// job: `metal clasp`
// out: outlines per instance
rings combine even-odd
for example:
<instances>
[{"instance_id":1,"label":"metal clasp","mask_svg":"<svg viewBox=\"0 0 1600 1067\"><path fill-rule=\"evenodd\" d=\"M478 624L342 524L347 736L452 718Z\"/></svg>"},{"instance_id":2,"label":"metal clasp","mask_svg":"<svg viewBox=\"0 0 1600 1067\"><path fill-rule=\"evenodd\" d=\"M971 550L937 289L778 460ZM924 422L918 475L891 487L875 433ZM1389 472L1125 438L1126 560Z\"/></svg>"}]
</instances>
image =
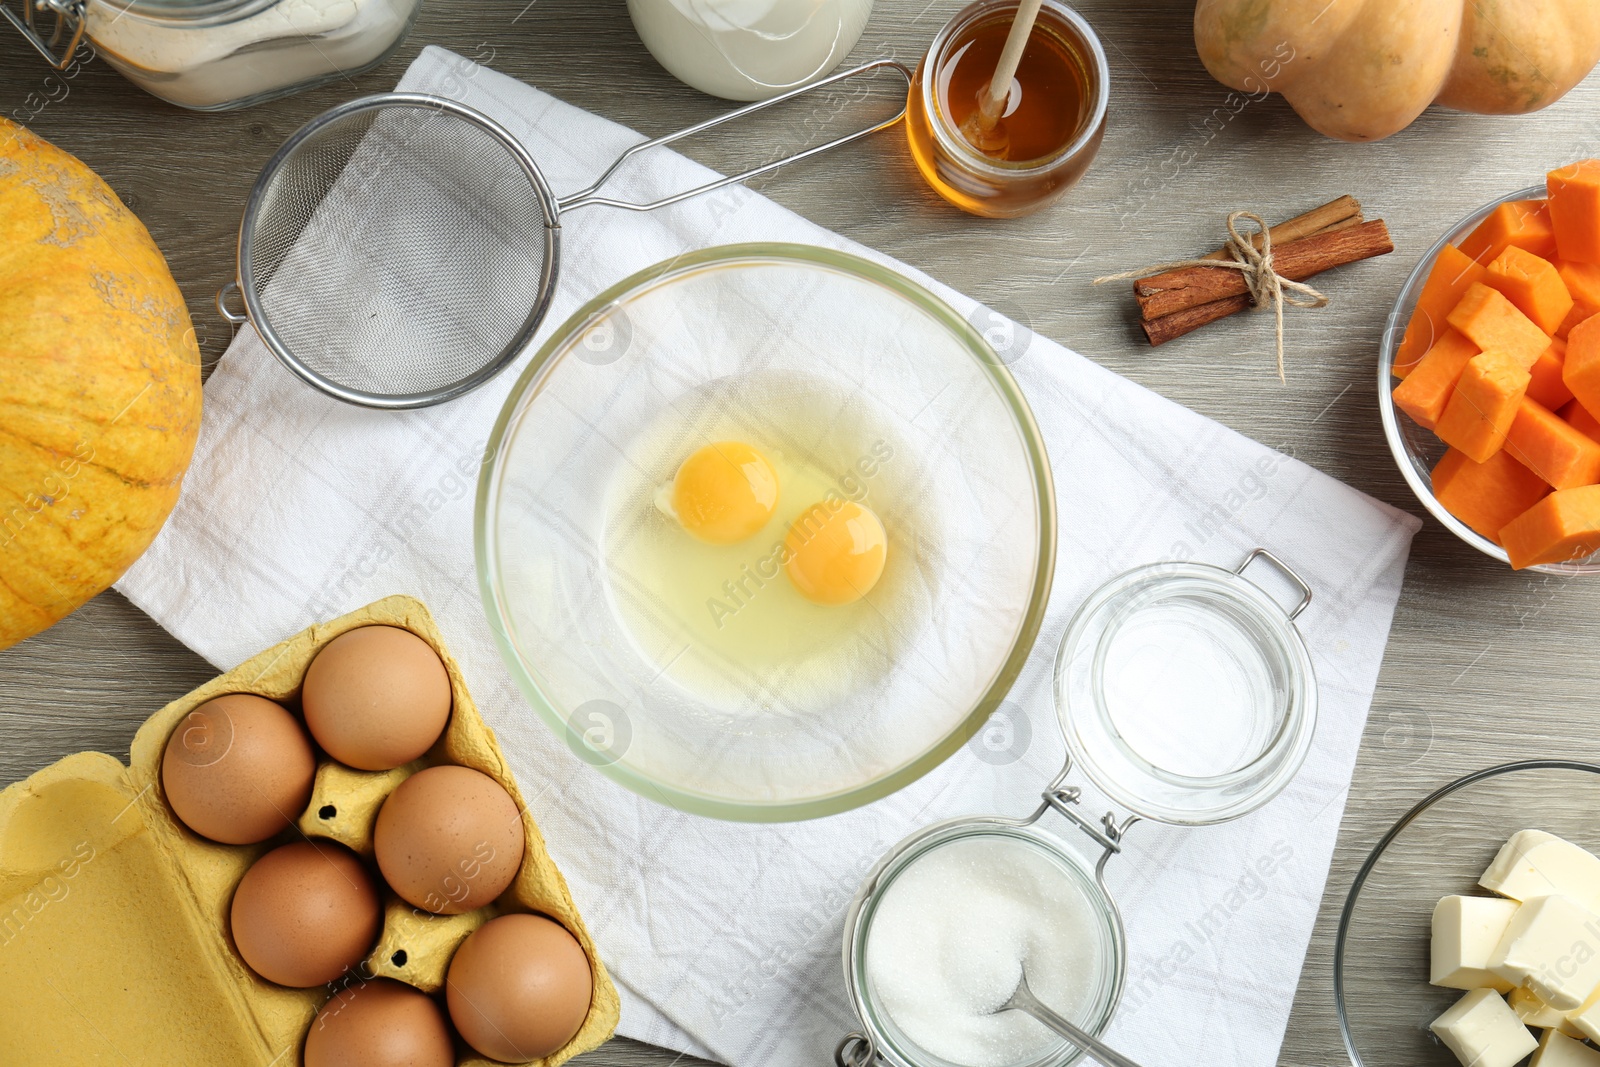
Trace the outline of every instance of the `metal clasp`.
<instances>
[{"instance_id":1,"label":"metal clasp","mask_svg":"<svg viewBox=\"0 0 1600 1067\"><path fill-rule=\"evenodd\" d=\"M1072 769L1072 762L1069 758L1062 770L1042 795L1042 804L1028 817L1015 823L1020 826L1030 826L1038 822L1047 811L1054 811L1063 816L1099 846L1101 854L1095 865L1096 878L1104 888L1104 870L1109 859L1122 851L1122 840L1129 828L1140 820L1138 815L1129 815L1119 823L1113 811L1106 811L1097 822L1083 812L1081 805L1082 791L1080 787L1067 785L1066 780Z\"/></svg>"},{"instance_id":2,"label":"metal clasp","mask_svg":"<svg viewBox=\"0 0 1600 1067\"><path fill-rule=\"evenodd\" d=\"M57 70L64 70L70 65L85 34L85 12L88 0L21 0L23 15L19 17L0 1L0 14L17 29L39 54ZM55 16L54 25L48 37L42 36L36 24L35 12L52 12ZM58 57L53 50L60 42L70 28L71 34L62 55Z\"/></svg>"},{"instance_id":3,"label":"metal clasp","mask_svg":"<svg viewBox=\"0 0 1600 1067\"><path fill-rule=\"evenodd\" d=\"M853 1031L845 1036L836 1048L834 1058L836 1067L866 1067L876 1061L876 1052L869 1037L860 1031Z\"/></svg>"},{"instance_id":4,"label":"metal clasp","mask_svg":"<svg viewBox=\"0 0 1600 1067\"><path fill-rule=\"evenodd\" d=\"M1083 813L1079 807L1082 793L1080 787L1073 786L1045 791L1043 797L1045 806L1055 810L1073 823L1109 854L1119 854L1121 850L1121 840L1127 825L1131 825L1134 816L1124 826L1119 826L1113 813L1109 811L1104 814L1098 824Z\"/></svg>"},{"instance_id":5,"label":"metal clasp","mask_svg":"<svg viewBox=\"0 0 1600 1067\"><path fill-rule=\"evenodd\" d=\"M1302 597L1298 604L1288 615L1290 621L1295 620L1311 602L1313 595L1311 587L1291 568L1268 550L1258 547L1252 551L1234 571L1235 575L1243 576L1243 572L1258 558L1263 558L1272 564L1300 590Z\"/></svg>"}]
</instances>

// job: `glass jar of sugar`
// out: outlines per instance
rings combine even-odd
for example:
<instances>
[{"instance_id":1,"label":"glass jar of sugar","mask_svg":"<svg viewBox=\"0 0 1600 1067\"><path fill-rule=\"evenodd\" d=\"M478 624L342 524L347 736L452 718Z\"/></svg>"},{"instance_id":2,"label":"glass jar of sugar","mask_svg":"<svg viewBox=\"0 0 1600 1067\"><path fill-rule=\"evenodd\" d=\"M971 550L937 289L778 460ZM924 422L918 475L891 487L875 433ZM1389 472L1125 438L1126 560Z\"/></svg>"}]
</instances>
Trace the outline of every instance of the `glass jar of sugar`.
<instances>
[{"instance_id":1,"label":"glass jar of sugar","mask_svg":"<svg viewBox=\"0 0 1600 1067\"><path fill-rule=\"evenodd\" d=\"M80 46L98 55L134 83L161 99L194 110L219 111L249 106L364 71L388 57L406 37L422 0L42 0L25 0L23 19L1 5L0 12L29 39L36 51L64 72L81 62ZM47 33L35 11L52 13L55 21Z\"/></svg>"},{"instance_id":2,"label":"glass jar of sugar","mask_svg":"<svg viewBox=\"0 0 1600 1067\"><path fill-rule=\"evenodd\" d=\"M1225 822L1265 805L1289 783L1307 755L1316 723L1317 688L1308 650L1294 621L1310 602L1311 590L1283 561L1258 548L1234 571L1198 563L1159 563L1120 575L1086 598L1068 626L1055 661L1055 705L1068 750L1067 763L1030 817L975 816L945 821L915 833L891 849L865 878L846 915L843 950L846 987L862 1027L839 1044L838 1067L1065 1067L1083 1054L1021 1011L1003 1009L1024 976L1034 996L1093 1036L1102 1034L1116 1013L1127 971L1126 936L1120 912L1104 880L1106 864L1123 850L1124 834L1139 819L1194 826ZM1081 810L1079 789L1067 783L1076 765L1102 794L1131 813L1093 819ZM1090 839L1087 855L1045 829L1041 821L1054 812ZM1257 561L1280 575L1274 593L1244 576Z\"/></svg>"}]
</instances>

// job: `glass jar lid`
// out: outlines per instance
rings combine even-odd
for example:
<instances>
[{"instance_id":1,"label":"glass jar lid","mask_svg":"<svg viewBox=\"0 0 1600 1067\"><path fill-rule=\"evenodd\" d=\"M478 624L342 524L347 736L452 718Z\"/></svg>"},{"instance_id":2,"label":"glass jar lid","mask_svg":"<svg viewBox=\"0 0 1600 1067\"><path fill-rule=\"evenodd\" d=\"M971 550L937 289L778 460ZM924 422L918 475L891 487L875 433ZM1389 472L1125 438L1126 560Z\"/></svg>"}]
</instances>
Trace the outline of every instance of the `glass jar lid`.
<instances>
[{"instance_id":1,"label":"glass jar lid","mask_svg":"<svg viewBox=\"0 0 1600 1067\"><path fill-rule=\"evenodd\" d=\"M1181 825L1217 824L1253 811L1281 791L1304 761L1314 730L1318 702L1314 673L1305 643L1293 621L1311 600L1311 589L1276 557L1258 548L1235 571L1195 562L1153 564L1130 571L1108 582L1087 599L1068 626L1054 668L1056 708L1071 758L1110 800L1145 818ZM1287 610L1243 573L1258 558L1275 566L1302 593L1299 605Z\"/></svg>"},{"instance_id":2,"label":"glass jar lid","mask_svg":"<svg viewBox=\"0 0 1600 1067\"><path fill-rule=\"evenodd\" d=\"M275 5L281 0L91 0L89 7L103 9L97 13L109 19L120 18L128 14L185 23L208 23L214 21L230 21L250 16Z\"/></svg>"}]
</instances>

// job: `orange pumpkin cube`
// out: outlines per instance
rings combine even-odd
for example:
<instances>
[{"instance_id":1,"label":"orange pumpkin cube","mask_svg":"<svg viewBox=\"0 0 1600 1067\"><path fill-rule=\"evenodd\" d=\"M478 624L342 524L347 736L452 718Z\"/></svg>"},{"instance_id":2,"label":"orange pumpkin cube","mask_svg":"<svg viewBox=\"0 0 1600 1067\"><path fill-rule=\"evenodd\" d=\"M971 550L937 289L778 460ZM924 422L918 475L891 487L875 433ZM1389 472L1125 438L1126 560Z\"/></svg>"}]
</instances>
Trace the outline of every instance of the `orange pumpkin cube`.
<instances>
[{"instance_id":1,"label":"orange pumpkin cube","mask_svg":"<svg viewBox=\"0 0 1600 1067\"><path fill-rule=\"evenodd\" d=\"M1515 306L1501 292L1479 281L1469 286L1461 300L1447 317L1447 322L1483 351L1495 351L1512 359L1525 370L1531 367L1550 343L1551 338Z\"/></svg>"},{"instance_id":2,"label":"orange pumpkin cube","mask_svg":"<svg viewBox=\"0 0 1600 1067\"><path fill-rule=\"evenodd\" d=\"M1600 484L1556 491L1542 499L1500 530L1500 540L1514 568L1521 569L1539 564L1566 562L1586 557L1600 550Z\"/></svg>"},{"instance_id":3,"label":"orange pumpkin cube","mask_svg":"<svg viewBox=\"0 0 1600 1067\"><path fill-rule=\"evenodd\" d=\"M1460 244L1461 252L1482 264L1487 264L1509 246L1520 247L1538 256L1547 257L1555 253L1556 243L1547 201L1540 199L1500 203Z\"/></svg>"},{"instance_id":4,"label":"orange pumpkin cube","mask_svg":"<svg viewBox=\"0 0 1600 1067\"><path fill-rule=\"evenodd\" d=\"M1484 282L1502 293L1544 333L1553 334L1562 324L1573 307L1574 301L1556 267L1547 260L1514 246L1509 246L1489 264Z\"/></svg>"},{"instance_id":5,"label":"orange pumpkin cube","mask_svg":"<svg viewBox=\"0 0 1600 1067\"><path fill-rule=\"evenodd\" d=\"M1511 358L1499 352L1483 352L1469 361L1434 430L1445 443L1461 451L1474 461L1482 463L1502 448L1532 377Z\"/></svg>"},{"instance_id":6,"label":"orange pumpkin cube","mask_svg":"<svg viewBox=\"0 0 1600 1067\"><path fill-rule=\"evenodd\" d=\"M1551 171L1547 176L1550 221L1554 230L1560 258L1572 263L1600 263L1600 159L1587 159Z\"/></svg>"},{"instance_id":7,"label":"orange pumpkin cube","mask_svg":"<svg viewBox=\"0 0 1600 1067\"><path fill-rule=\"evenodd\" d=\"M1531 381L1526 395L1552 411L1560 408L1572 400L1572 395L1564 381L1564 361L1566 342L1556 337L1530 369Z\"/></svg>"},{"instance_id":8,"label":"orange pumpkin cube","mask_svg":"<svg viewBox=\"0 0 1600 1067\"><path fill-rule=\"evenodd\" d=\"M1570 334L1570 330L1585 319L1590 316L1584 313L1584 308L1575 302L1574 307L1555 332L1554 337L1565 340Z\"/></svg>"},{"instance_id":9,"label":"orange pumpkin cube","mask_svg":"<svg viewBox=\"0 0 1600 1067\"><path fill-rule=\"evenodd\" d=\"M1600 411L1600 317L1593 317L1573 328L1568 337L1564 361L1563 380L1578 402L1591 412Z\"/></svg>"},{"instance_id":10,"label":"orange pumpkin cube","mask_svg":"<svg viewBox=\"0 0 1600 1067\"><path fill-rule=\"evenodd\" d=\"M1502 449L1480 465L1458 450L1450 449L1441 459L1432 471L1432 488L1435 496L1449 512L1479 534L1496 541L1500 530L1549 492L1548 484Z\"/></svg>"},{"instance_id":11,"label":"orange pumpkin cube","mask_svg":"<svg viewBox=\"0 0 1600 1067\"><path fill-rule=\"evenodd\" d=\"M1556 334L1564 338L1577 323L1600 312L1600 264L1559 262L1555 265L1574 301L1574 305Z\"/></svg>"},{"instance_id":12,"label":"orange pumpkin cube","mask_svg":"<svg viewBox=\"0 0 1600 1067\"><path fill-rule=\"evenodd\" d=\"M1395 405L1423 427L1432 431L1468 363L1480 350L1456 330L1447 327L1443 335L1416 367L1393 391Z\"/></svg>"},{"instance_id":13,"label":"orange pumpkin cube","mask_svg":"<svg viewBox=\"0 0 1600 1067\"><path fill-rule=\"evenodd\" d=\"M1524 397L1507 436L1503 450L1557 490L1600 483L1600 444L1571 426L1552 411L1532 399Z\"/></svg>"},{"instance_id":14,"label":"orange pumpkin cube","mask_svg":"<svg viewBox=\"0 0 1600 1067\"><path fill-rule=\"evenodd\" d=\"M1600 443L1600 421L1575 399L1561 408L1558 413L1570 426L1594 440Z\"/></svg>"},{"instance_id":15,"label":"orange pumpkin cube","mask_svg":"<svg viewBox=\"0 0 1600 1067\"><path fill-rule=\"evenodd\" d=\"M1418 298L1404 336L1396 351L1393 363L1393 374L1403 380L1449 328L1445 318L1458 303L1468 287L1486 277L1487 269L1454 246L1447 245L1437 255Z\"/></svg>"}]
</instances>

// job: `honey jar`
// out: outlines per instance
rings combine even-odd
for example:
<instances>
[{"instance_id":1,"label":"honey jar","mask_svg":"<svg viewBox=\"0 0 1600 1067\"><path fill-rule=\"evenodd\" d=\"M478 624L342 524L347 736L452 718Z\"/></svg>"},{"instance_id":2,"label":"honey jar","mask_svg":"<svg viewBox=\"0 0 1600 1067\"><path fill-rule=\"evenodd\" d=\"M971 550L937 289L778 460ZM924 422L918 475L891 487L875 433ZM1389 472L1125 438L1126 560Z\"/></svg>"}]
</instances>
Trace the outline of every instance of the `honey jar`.
<instances>
[{"instance_id":1,"label":"honey jar","mask_svg":"<svg viewBox=\"0 0 1600 1067\"><path fill-rule=\"evenodd\" d=\"M1017 0L978 0L957 13L938 34L917 69L909 95L906 128L913 157L924 178L944 198L967 213L1000 218L1027 215L1055 200L1082 175L1097 151L1104 132L1110 77L1105 54L1096 33L1077 12L1057 0L1044 0L994 130L979 136L973 126L981 95L992 78L1018 6Z\"/></svg>"}]
</instances>

